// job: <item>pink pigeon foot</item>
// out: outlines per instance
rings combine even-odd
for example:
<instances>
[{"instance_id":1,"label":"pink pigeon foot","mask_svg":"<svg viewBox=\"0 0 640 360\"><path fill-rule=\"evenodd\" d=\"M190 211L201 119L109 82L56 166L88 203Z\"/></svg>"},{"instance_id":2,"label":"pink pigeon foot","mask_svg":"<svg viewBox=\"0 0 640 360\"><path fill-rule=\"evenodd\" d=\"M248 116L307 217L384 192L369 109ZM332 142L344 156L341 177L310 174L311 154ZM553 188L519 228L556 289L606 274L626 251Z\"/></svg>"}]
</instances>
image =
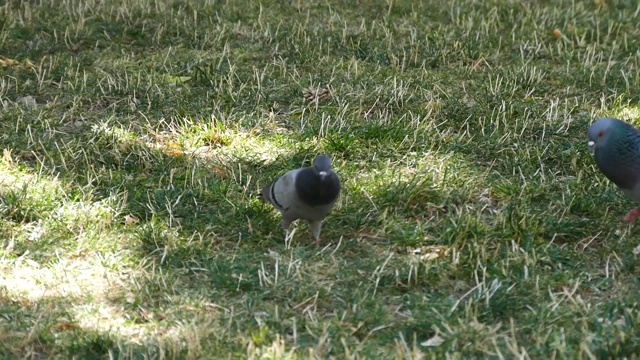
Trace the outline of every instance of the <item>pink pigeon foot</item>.
<instances>
[{"instance_id":1,"label":"pink pigeon foot","mask_svg":"<svg viewBox=\"0 0 640 360\"><path fill-rule=\"evenodd\" d=\"M634 221L639 215L640 217L640 208L634 208L627 213L624 219L624 223L630 223Z\"/></svg>"}]
</instances>

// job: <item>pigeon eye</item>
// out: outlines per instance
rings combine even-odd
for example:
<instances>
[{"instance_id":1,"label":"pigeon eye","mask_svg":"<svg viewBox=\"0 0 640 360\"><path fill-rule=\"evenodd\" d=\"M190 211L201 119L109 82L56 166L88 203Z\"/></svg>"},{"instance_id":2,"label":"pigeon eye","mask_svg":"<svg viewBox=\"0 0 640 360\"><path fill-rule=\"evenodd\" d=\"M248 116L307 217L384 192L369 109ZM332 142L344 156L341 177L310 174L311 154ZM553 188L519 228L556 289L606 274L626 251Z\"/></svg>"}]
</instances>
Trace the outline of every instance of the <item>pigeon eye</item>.
<instances>
[{"instance_id":1,"label":"pigeon eye","mask_svg":"<svg viewBox=\"0 0 640 360\"><path fill-rule=\"evenodd\" d=\"M603 131L599 131L598 133L598 137L602 137L604 134L604 132Z\"/></svg>"}]
</instances>

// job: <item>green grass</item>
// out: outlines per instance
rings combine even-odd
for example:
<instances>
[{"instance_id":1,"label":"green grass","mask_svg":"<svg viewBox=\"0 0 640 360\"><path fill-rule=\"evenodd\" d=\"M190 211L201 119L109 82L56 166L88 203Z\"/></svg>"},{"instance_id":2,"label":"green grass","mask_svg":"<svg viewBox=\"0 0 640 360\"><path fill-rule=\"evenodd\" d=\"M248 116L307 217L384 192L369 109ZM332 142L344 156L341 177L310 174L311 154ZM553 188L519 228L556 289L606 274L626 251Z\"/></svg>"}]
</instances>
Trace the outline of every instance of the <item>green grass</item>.
<instances>
[{"instance_id":1,"label":"green grass","mask_svg":"<svg viewBox=\"0 0 640 360\"><path fill-rule=\"evenodd\" d=\"M0 358L185 358L365 358L369 359L470 358L637 358L640 348L638 228L622 224L623 215L634 205L600 174L586 148L586 131L592 119L610 114L640 124L640 31L637 26L638 5L632 1L393 1L225 1L113 0L7 1L0 9L0 203ZM307 164L318 153L330 154L343 185L342 197L322 228L323 247L317 249L305 224L297 224L291 248L286 247L278 213L256 197L260 188L284 171Z\"/></svg>"}]
</instances>

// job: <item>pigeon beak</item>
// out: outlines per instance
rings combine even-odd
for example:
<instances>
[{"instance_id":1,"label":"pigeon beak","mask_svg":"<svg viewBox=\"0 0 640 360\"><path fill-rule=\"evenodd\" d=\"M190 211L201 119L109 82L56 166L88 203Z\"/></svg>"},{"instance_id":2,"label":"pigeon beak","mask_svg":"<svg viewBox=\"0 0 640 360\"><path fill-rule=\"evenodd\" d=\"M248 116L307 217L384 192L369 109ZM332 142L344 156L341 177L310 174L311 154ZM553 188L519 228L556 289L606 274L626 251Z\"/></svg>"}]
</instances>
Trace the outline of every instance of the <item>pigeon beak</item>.
<instances>
[{"instance_id":1,"label":"pigeon beak","mask_svg":"<svg viewBox=\"0 0 640 360\"><path fill-rule=\"evenodd\" d=\"M318 173L321 179L323 179L327 176L327 172L325 171L321 171Z\"/></svg>"},{"instance_id":2,"label":"pigeon beak","mask_svg":"<svg viewBox=\"0 0 640 360\"><path fill-rule=\"evenodd\" d=\"M589 141L588 144L588 150L591 155L594 155L595 151L595 142L593 141Z\"/></svg>"}]
</instances>

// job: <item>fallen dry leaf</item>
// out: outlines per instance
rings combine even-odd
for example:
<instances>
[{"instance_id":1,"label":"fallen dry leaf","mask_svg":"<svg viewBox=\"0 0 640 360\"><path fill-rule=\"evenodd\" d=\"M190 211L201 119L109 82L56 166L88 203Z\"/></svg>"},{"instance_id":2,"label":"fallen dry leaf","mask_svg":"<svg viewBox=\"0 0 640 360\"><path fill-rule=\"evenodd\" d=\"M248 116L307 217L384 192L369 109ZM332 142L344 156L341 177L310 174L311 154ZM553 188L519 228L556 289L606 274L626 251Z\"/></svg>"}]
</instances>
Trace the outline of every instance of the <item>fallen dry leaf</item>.
<instances>
[{"instance_id":1,"label":"fallen dry leaf","mask_svg":"<svg viewBox=\"0 0 640 360\"><path fill-rule=\"evenodd\" d=\"M320 87L315 89L311 87L303 90L303 96L305 100L316 103L322 101L331 97L331 91L329 87L323 87L325 88Z\"/></svg>"},{"instance_id":2,"label":"fallen dry leaf","mask_svg":"<svg viewBox=\"0 0 640 360\"><path fill-rule=\"evenodd\" d=\"M23 66L26 70L31 71L35 66L29 59L25 59L23 63Z\"/></svg>"},{"instance_id":3,"label":"fallen dry leaf","mask_svg":"<svg viewBox=\"0 0 640 360\"><path fill-rule=\"evenodd\" d=\"M179 156L184 154L185 153L181 150L174 148L171 148L167 149L163 149L163 153L167 154L168 155Z\"/></svg>"},{"instance_id":4,"label":"fallen dry leaf","mask_svg":"<svg viewBox=\"0 0 640 360\"><path fill-rule=\"evenodd\" d=\"M138 223L140 221L134 216L129 214L124 217L124 221L125 225L134 225Z\"/></svg>"},{"instance_id":5,"label":"fallen dry leaf","mask_svg":"<svg viewBox=\"0 0 640 360\"><path fill-rule=\"evenodd\" d=\"M423 342L421 342L421 346L429 347L433 347L441 345L445 340L437 334L431 338Z\"/></svg>"},{"instance_id":6,"label":"fallen dry leaf","mask_svg":"<svg viewBox=\"0 0 640 360\"><path fill-rule=\"evenodd\" d=\"M19 61L9 58L2 56L0 56L0 65L3 66L7 67L14 66L19 64Z\"/></svg>"},{"instance_id":7,"label":"fallen dry leaf","mask_svg":"<svg viewBox=\"0 0 640 360\"><path fill-rule=\"evenodd\" d=\"M213 170L213 172L217 174L219 176L226 176L227 174L227 170L224 168L219 166L213 165L208 166Z\"/></svg>"},{"instance_id":8,"label":"fallen dry leaf","mask_svg":"<svg viewBox=\"0 0 640 360\"><path fill-rule=\"evenodd\" d=\"M166 143L164 148L162 150L165 154L170 155L176 156L183 155L185 151L181 150L181 146L179 142L173 141L171 141Z\"/></svg>"},{"instance_id":9,"label":"fallen dry leaf","mask_svg":"<svg viewBox=\"0 0 640 360\"><path fill-rule=\"evenodd\" d=\"M77 326L73 324L69 323L61 323L56 325L55 324L55 328L59 330L71 330L76 328Z\"/></svg>"}]
</instances>

